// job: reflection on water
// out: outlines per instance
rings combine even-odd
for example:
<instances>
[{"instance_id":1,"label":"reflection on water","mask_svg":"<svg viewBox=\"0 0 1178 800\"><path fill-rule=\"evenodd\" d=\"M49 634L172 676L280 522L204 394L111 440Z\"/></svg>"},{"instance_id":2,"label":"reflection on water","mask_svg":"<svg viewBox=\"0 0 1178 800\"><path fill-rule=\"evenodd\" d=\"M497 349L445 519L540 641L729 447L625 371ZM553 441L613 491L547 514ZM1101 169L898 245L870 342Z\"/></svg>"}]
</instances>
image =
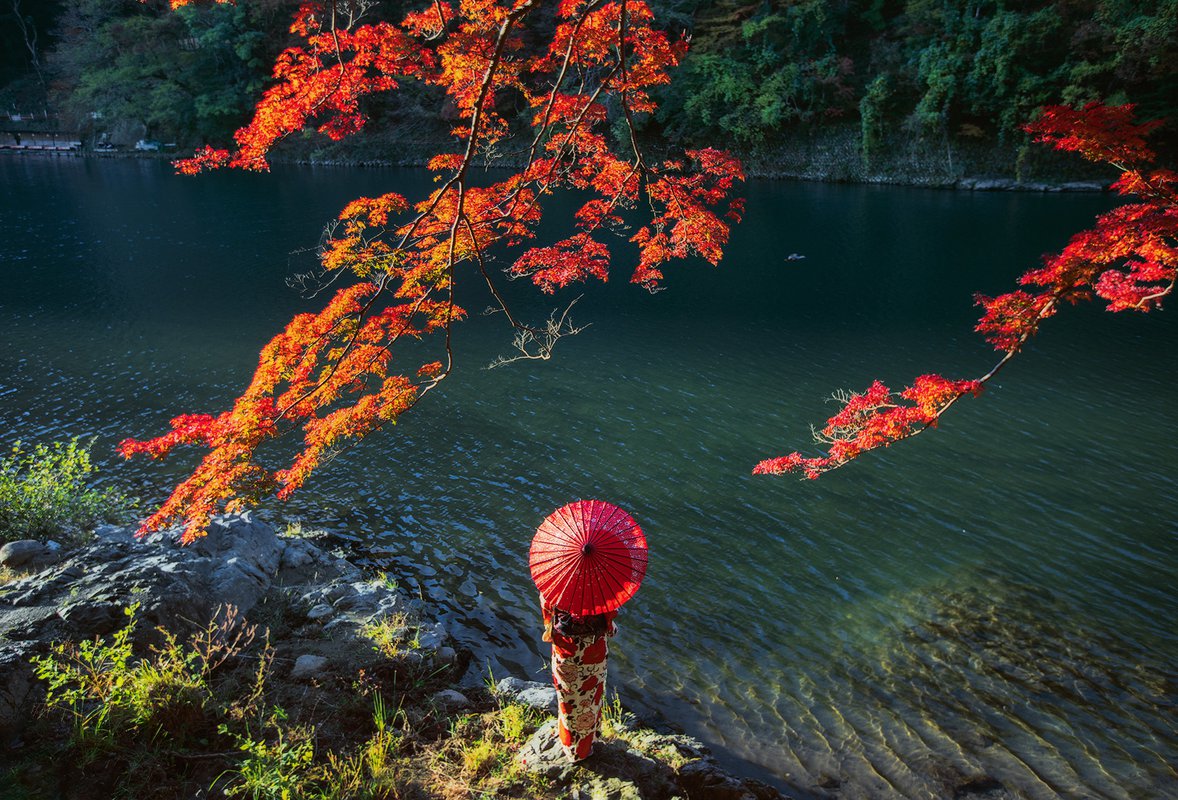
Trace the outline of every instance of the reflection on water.
<instances>
[{"instance_id":1,"label":"reflection on water","mask_svg":"<svg viewBox=\"0 0 1178 800\"><path fill-rule=\"evenodd\" d=\"M550 362L483 371L509 338L496 319L475 316L455 332L460 371L398 426L340 458L291 503L268 512L354 534L379 547L388 564L417 567L402 583L443 605L452 626L494 671L543 679L544 652L525 558L530 534L546 513L572 499L602 497L626 506L646 529L652 548L647 582L621 617L611 677L627 702L716 743L722 756L803 796L892 797L1163 798L1177 796L1175 707L1178 430L1174 320L1074 310L1059 316L984 398L963 403L938 431L812 482L751 477L754 462L806 443L809 426L832 413L822 399L838 387L865 387L874 376L899 384L926 370L961 377L982 372L993 358L972 334L971 291L1002 292L1042 252L1058 247L1108 202L1098 197L975 195L869 187L756 184L748 188L750 214L719 271L695 264L668 274L669 291L650 297L618 281L586 292L577 320L595 323ZM410 171L276 170L274 174L175 179L159 164L0 159L0 441L92 436L106 474L158 502L186 464L116 463L111 451L119 438L157 433L176 412L219 410L247 380L261 345L302 304L282 280L307 262L290 250L316 242L318 226L358 193L425 191L429 178ZM516 284L520 312L543 318L543 301Z\"/></svg>"}]
</instances>

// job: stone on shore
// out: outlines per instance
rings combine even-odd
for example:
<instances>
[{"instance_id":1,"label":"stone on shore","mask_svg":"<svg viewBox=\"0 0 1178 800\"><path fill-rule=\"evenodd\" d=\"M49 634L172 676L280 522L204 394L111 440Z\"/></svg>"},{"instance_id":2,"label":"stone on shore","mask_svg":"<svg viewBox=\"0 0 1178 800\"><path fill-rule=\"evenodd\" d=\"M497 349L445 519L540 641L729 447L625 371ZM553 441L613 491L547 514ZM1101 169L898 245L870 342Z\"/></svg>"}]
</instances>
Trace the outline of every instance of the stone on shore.
<instances>
[{"instance_id":1,"label":"stone on shore","mask_svg":"<svg viewBox=\"0 0 1178 800\"><path fill-rule=\"evenodd\" d=\"M540 775L567 789L567 796L614 800L669 800L686 796L690 800L788 800L779 791L759 781L738 779L725 771L698 741L682 735L630 730L615 738L600 739L595 742L593 752L587 759L575 763L568 760L557 740L555 720L542 725L516 755L517 764L527 772Z\"/></svg>"},{"instance_id":2,"label":"stone on shore","mask_svg":"<svg viewBox=\"0 0 1178 800\"><path fill-rule=\"evenodd\" d=\"M43 568L55 563L61 559L63 549L60 544L54 541L42 542L34 540L17 540L5 544L0 550L0 566L10 569L26 571Z\"/></svg>"},{"instance_id":3,"label":"stone on shore","mask_svg":"<svg viewBox=\"0 0 1178 800\"><path fill-rule=\"evenodd\" d=\"M557 709L557 694L553 685L519 679L514 677L509 677L501 680L495 685L495 693L505 698L541 711L555 714Z\"/></svg>"},{"instance_id":4,"label":"stone on shore","mask_svg":"<svg viewBox=\"0 0 1178 800\"><path fill-rule=\"evenodd\" d=\"M312 654L303 654L297 658L289 676L294 680L310 680L321 676L327 669L328 659L323 656Z\"/></svg>"},{"instance_id":5,"label":"stone on shore","mask_svg":"<svg viewBox=\"0 0 1178 800\"><path fill-rule=\"evenodd\" d=\"M456 690L452 689L444 689L432 695L432 699L435 704L444 708L455 709L459 709L468 707L472 704L467 696Z\"/></svg>"}]
</instances>

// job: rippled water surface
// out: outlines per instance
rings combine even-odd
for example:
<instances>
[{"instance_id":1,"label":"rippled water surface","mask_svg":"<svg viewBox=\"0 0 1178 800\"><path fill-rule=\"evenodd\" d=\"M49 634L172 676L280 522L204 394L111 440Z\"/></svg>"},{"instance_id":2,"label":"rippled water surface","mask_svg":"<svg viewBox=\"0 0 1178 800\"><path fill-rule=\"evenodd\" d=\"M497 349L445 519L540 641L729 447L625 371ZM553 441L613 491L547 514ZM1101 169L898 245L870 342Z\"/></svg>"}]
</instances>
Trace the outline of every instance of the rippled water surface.
<instances>
[{"instance_id":1,"label":"rippled water surface","mask_svg":"<svg viewBox=\"0 0 1178 800\"><path fill-rule=\"evenodd\" d=\"M712 741L728 763L806 797L836 792L847 798L1027 797L1178 798L1178 593L1178 331L1172 311L1145 317L1066 308L982 398L960 404L939 430L812 482L750 476L755 461L807 445L810 427L833 412L823 399L839 388L865 388L875 376L899 385L928 370L965 378L982 373L994 357L972 331L971 292L997 293L1110 203L1098 196L977 195L892 188L753 183L747 190L749 213L719 270L693 263L670 271L666 291L652 297L624 282L586 288L575 319L594 324L547 362L484 370L511 340L500 319L476 315L455 332L459 371L401 423L338 459L289 504L263 512L361 536L386 547L393 563L425 565L405 583L442 603L452 626L495 671L544 679L544 654L525 556L530 535L545 513L574 498L598 497L622 504L642 523L652 545L649 579L623 614L610 671L626 702ZM276 169L271 175L172 176L163 164L0 157L0 443L91 435L105 476L157 502L189 462L120 464L111 452L119 438L157 434L177 412L219 411L248 380L260 345L306 303L285 287L284 277L306 268L321 225L357 194L426 192L428 176L410 171ZM520 312L542 320L546 299L513 285ZM472 291L466 303L476 313L486 302Z\"/></svg>"}]
</instances>

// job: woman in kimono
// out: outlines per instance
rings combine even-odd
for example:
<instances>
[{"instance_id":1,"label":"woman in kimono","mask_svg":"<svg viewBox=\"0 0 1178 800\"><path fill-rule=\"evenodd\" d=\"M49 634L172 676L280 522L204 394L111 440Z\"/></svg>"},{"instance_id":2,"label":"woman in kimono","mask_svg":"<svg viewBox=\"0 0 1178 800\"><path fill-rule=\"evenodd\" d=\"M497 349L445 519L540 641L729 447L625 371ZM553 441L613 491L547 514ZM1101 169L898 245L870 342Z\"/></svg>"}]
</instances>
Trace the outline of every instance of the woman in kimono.
<instances>
[{"instance_id":1,"label":"woman in kimono","mask_svg":"<svg viewBox=\"0 0 1178 800\"><path fill-rule=\"evenodd\" d=\"M558 697L558 735L562 748L570 761L578 761L588 757L592 752L594 740L600 733L607 674L608 644L607 638L616 634L615 612L584 617L577 617L565 611L542 605L545 628L543 640L552 644L552 678Z\"/></svg>"},{"instance_id":2,"label":"woman in kimono","mask_svg":"<svg viewBox=\"0 0 1178 800\"><path fill-rule=\"evenodd\" d=\"M619 607L633 596L644 577L647 564L647 544L641 529L629 514L613 504L598 500L581 501L565 505L544 519L533 538L529 554L530 571L538 589L545 626L544 640L552 645L552 677L558 696L558 732L562 749L572 762L589 757L600 729L607 674L608 638L617 632L613 621Z\"/></svg>"}]
</instances>

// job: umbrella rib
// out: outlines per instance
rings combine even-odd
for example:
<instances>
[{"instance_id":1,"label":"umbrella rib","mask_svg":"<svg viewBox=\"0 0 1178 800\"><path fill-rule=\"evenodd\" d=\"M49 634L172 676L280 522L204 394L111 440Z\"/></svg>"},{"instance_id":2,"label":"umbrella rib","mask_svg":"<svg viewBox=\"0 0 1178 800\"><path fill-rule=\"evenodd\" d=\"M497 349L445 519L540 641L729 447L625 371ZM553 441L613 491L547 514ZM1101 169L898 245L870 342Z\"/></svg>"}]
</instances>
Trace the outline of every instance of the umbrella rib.
<instances>
[{"instance_id":1,"label":"umbrella rib","mask_svg":"<svg viewBox=\"0 0 1178 800\"><path fill-rule=\"evenodd\" d=\"M555 540L561 542L566 541L575 543L578 539L576 531L568 526L564 518L555 514L545 520L549 530L553 531Z\"/></svg>"},{"instance_id":2,"label":"umbrella rib","mask_svg":"<svg viewBox=\"0 0 1178 800\"><path fill-rule=\"evenodd\" d=\"M596 561L595 566L598 576L597 582L600 589L606 596L602 598L601 604L607 607L613 604L612 601L617 595L617 591L613 588L615 584L614 576L612 570L607 569L605 564Z\"/></svg>"},{"instance_id":3,"label":"umbrella rib","mask_svg":"<svg viewBox=\"0 0 1178 800\"><path fill-rule=\"evenodd\" d=\"M602 570L602 583L612 590L611 596L614 600L623 599L622 596L625 592L626 584L616 573L606 570Z\"/></svg>"},{"instance_id":4,"label":"umbrella rib","mask_svg":"<svg viewBox=\"0 0 1178 800\"><path fill-rule=\"evenodd\" d=\"M556 586L559 590L558 594L562 594L576 572L578 566L574 559L563 563L555 565L546 575L549 581Z\"/></svg>"},{"instance_id":5,"label":"umbrella rib","mask_svg":"<svg viewBox=\"0 0 1178 800\"><path fill-rule=\"evenodd\" d=\"M571 554L567 551L562 552L556 551L551 551L544 553L535 553L530 556L529 563L532 572L546 572L550 570L553 564L561 564L567 561Z\"/></svg>"},{"instance_id":6,"label":"umbrella rib","mask_svg":"<svg viewBox=\"0 0 1178 800\"><path fill-rule=\"evenodd\" d=\"M615 505L608 505L604 511L606 512L599 520L599 526L603 528L611 528L613 520L618 514L618 512L625 513L621 508Z\"/></svg>"},{"instance_id":7,"label":"umbrella rib","mask_svg":"<svg viewBox=\"0 0 1178 800\"><path fill-rule=\"evenodd\" d=\"M633 564L634 558L628 554L621 554L606 552L598 550L594 553L603 560L608 561L609 563L628 570Z\"/></svg>"},{"instance_id":8,"label":"umbrella rib","mask_svg":"<svg viewBox=\"0 0 1178 800\"><path fill-rule=\"evenodd\" d=\"M608 588L607 572L603 568L596 558L590 559L592 575L592 580L586 583L587 589L593 588L593 611L597 613L602 613L606 598L602 596Z\"/></svg>"},{"instance_id":9,"label":"umbrella rib","mask_svg":"<svg viewBox=\"0 0 1178 800\"><path fill-rule=\"evenodd\" d=\"M584 565L582 564L577 576L578 579L574 585L574 593L579 596L577 601L575 610L569 609L570 612L577 616L583 616L585 605L585 593L586 581L584 573Z\"/></svg>"},{"instance_id":10,"label":"umbrella rib","mask_svg":"<svg viewBox=\"0 0 1178 800\"><path fill-rule=\"evenodd\" d=\"M594 552L613 561L630 562L638 558L645 557L647 550L640 548L630 548L618 546L607 546L597 548Z\"/></svg>"},{"instance_id":11,"label":"umbrella rib","mask_svg":"<svg viewBox=\"0 0 1178 800\"><path fill-rule=\"evenodd\" d=\"M559 512L565 530L569 531L570 540L579 544L584 541L585 530L575 509L569 505L565 505Z\"/></svg>"},{"instance_id":12,"label":"umbrella rib","mask_svg":"<svg viewBox=\"0 0 1178 800\"><path fill-rule=\"evenodd\" d=\"M553 565L546 569L541 571L533 571L533 579L538 583L542 583L547 585L560 580L563 575L568 571L568 566L562 563L558 563Z\"/></svg>"}]
</instances>

